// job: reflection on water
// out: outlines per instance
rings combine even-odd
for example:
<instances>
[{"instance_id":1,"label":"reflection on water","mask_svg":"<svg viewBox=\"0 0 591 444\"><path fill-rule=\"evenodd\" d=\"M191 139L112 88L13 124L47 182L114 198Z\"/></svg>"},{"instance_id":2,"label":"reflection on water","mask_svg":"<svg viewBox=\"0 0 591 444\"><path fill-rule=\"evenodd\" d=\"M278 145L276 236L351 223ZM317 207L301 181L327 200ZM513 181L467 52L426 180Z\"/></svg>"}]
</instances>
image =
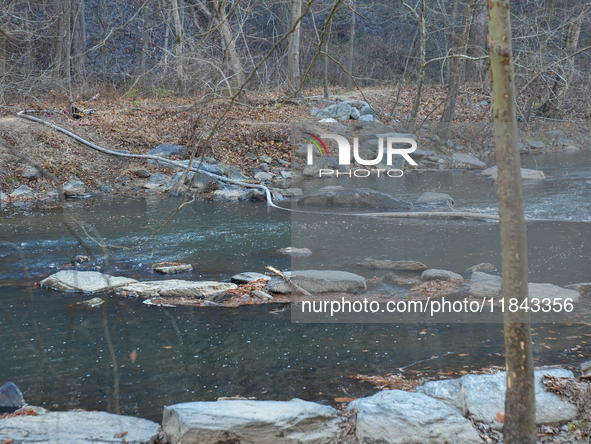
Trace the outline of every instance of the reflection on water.
<instances>
[{"instance_id":1,"label":"reflection on water","mask_svg":"<svg viewBox=\"0 0 591 444\"><path fill-rule=\"evenodd\" d=\"M335 397L368 395L374 389L347 376L353 373L366 374L423 371L430 375L442 370L467 371L492 364L503 365L501 324L458 325L436 324L337 324L291 325L289 310L271 314L271 305L231 309L178 307L165 309L145 306L139 301L107 297L104 306L92 310L76 303L89 297L46 290L32 285L84 251L64 226L62 213L52 210L25 210L6 206L1 213L0 240L11 242L0 246L0 383L12 379L23 391L28 402L54 408L115 409L114 393L118 389L121 412L160 420L162 405L195 400L212 400L222 396L253 396L259 399L286 399L297 397L331 404ZM220 204L200 202L184 207L179 216L155 240L133 250L112 249L102 270L139 279L155 279L148 265L161 260L192 262L194 270L178 278L227 280L240 271L263 271L266 264L288 270L291 260L273 252L292 243L291 214L268 209L264 203ZM492 222L395 220L303 217L296 220L298 246L313 249L309 265L319 269L334 268L352 271L370 277L374 274L356 266L357 261L371 255L376 258L420 260L429 266L460 272L478 262L491 262L500 267L498 225ZM580 222L537 222L528 224L530 280L561 285L590 280L591 232L590 215L589 152L535 158L536 163L552 178L525 186L526 210L530 216L571 220ZM177 203L175 199L154 197L137 199L98 199L70 202L67 209L91 234L117 246L133 246L163 222ZM426 173L409 175L397 182L375 183L374 187L411 201L424 191L447 192L455 198L457 209L494 209L496 205L495 187L471 173ZM588 359L587 325L541 325L534 330L535 357L540 364L558 363L572 365ZM21 250L27 262L25 268L15 247ZM318 187L318 183L306 182L304 188ZM100 258L101 249L93 247L93 252Z\"/></svg>"}]
</instances>

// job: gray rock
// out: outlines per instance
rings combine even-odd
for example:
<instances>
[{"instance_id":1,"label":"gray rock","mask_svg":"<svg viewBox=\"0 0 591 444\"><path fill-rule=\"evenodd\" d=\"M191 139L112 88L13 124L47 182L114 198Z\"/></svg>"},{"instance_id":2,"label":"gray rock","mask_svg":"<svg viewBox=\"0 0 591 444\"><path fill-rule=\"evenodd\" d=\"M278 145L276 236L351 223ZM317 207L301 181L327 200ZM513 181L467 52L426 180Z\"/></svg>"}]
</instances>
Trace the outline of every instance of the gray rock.
<instances>
[{"instance_id":1,"label":"gray rock","mask_svg":"<svg viewBox=\"0 0 591 444\"><path fill-rule=\"evenodd\" d=\"M249 200L249 191L242 189L224 189L222 190L216 190L213 195L213 200L221 202L233 202Z\"/></svg>"},{"instance_id":2,"label":"gray rock","mask_svg":"<svg viewBox=\"0 0 591 444\"><path fill-rule=\"evenodd\" d=\"M377 119L377 114L375 110L373 109L368 105L361 107L360 112L361 116L370 115L375 119L376 117Z\"/></svg>"},{"instance_id":3,"label":"gray rock","mask_svg":"<svg viewBox=\"0 0 591 444\"><path fill-rule=\"evenodd\" d=\"M149 178L151 175L152 174L148 171L144 169L138 169L140 170L136 170L135 173L139 178Z\"/></svg>"},{"instance_id":4,"label":"gray rock","mask_svg":"<svg viewBox=\"0 0 591 444\"><path fill-rule=\"evenodd\" d=\"M434 151L430 150L426 150L416 149L412 154L412 158L416 160L429 160L436 161L438 157L436 153Z\"/></svg>"},{"instance_id":5,"label":"gray rock","mask_svg":"<svg viewBox=\"0 0 591 444\"><path fill-rule=\"evenodd\" d=\"M459 412L440 401L421 393L414 393L397 390L391 390L382 392L367 398L362 398L354 401L349 404L347 411L355 410L357 414L355 433L358 442L368 443L395 444L439 444L444 443L467 444L482 443L481 439L470 421L462 416Z\"/></svg>"},{"instance_id":6,"label":"gray rock","mask_svg":"<svg viewBox=\"0 0 591 444\"><path fill-rule=\"evenodd\" d=\"M461 153L454 153L451 160L451 169L484 169L487 165L474 156L469 154Z\"/></svg>"},{"instance_id":7,"label":"gray rock","mask_svg":"<svg viewBox=\"0 0 591 444\"><path fill-rule=\"evenodd\" d=\"M354 120L357 120L361 117L360 112L357 108L353 107L351 110L350 118Z\"/></svg>"},{"instance_id":8,"label":"gray rock","mask_svg":"<svg viewBox=\"0 0 591 444\"><path fill-rule=\"evenodd\" d=\"M360 122L372 122L374 121L374 117L370 114L366 114L359 117L358 120Z\"/></svg>"},{"instance_id":9,"label":"gray rock","mask_svg":"<svg viewBox=\"0 0 591 444\"><path fill-rule=\"evenodd\" d=\"M0 201L6 201L9 197L9 196L2 192L0 192Z\"/></svg>"},{"instance_id":10,"label":"gray rock","mask_svg":"<svg viewBox=\"0 0 591 444\"><path fill-rule=\"evenodd\" d=\"M591 283L578 283L574 284L571 284L566 286L565 288L578 291L581 293L591 292Z\"/></svg>"},{"instance_id":11,"label":"gray rock","mask_svg":"<svg viewBox=\"0 0 591 444\"><path fill-rule=\"evenodd\" d=\"M480 263L478 264L468 268L465 273L484 272L495 271L496 267L492 264L488 263Z\"/></svg>"},{"instance_id":12,"label":"gray rock","mask_svg":"<svg viewBox=\"0 0 591 444\"><path fill-rule=\"evenodd\" d=\"M298 149L294 152L294 156L298 158L307 159L307 157L308 149L307 144L298 144ZM318 150L314 147L313 147L312 151L312 155L315 157L320 156L320 154Z\"/></svg>"},{"instance_id":13,"label":"gray rock","mask_svg":"<svg viewBox=\"0 0 591 444\"><path fill-rule=\"evenodd\" d=\"M288 188L286 189L282 189L278 190L281 195L285 197L294 197L303 196L303 191L299 188Z\"/></svg>"},{"instance_id":14,"label":"gray rock","mask_svg":"<svg viewBox=\"0 0 591 444\"><path fill-rule=\"evenodd\" d=\"M328 444L336 442L341 433L340 427L341 421L335 409L310 402L294 399L290 401L221 400L214 402L193 402L164 407L163 427L171 443L197 443L290 444L302 443L319 444Z\"/></svg>"},{"instance_id":15,"label":"gray rock","mask_svg":"<svg viewBox=\"0 0 591 444\"><path fill-rule=\"evenodd\" d=\"M346 103L355 108L360 109L366 106L368 106L370 105L366 102L365 101L352 99L353 100L349 100L343 101Z\"/></svg>"},{"instance_id":16,"label":"gray rock","mask_svg":"<svg viewBox=\"0 0 591 444\"><path fill-rule=\"evenodd\" d=\"M41 286L57 290L72 292L91 293L102 291L131 284L137 281L123 277L117 277L93 271L62 270L46 278L40 282Z\"/></svg>"},{"instance_id":17,"label":"gray rock","mask_svg":"<svg viewBox=\"0 0 591 444\"><path fill-rule=\"evenodd\" d=\"M245 158L248 160L257 160L257 156L249 152L250 153L246 153Z\"/></svg>"},{"instance_id":18,"label":"gray rock","mask_svg":"<svg viewBox=\"0 0 591 444\"><path fill-rule=\"evenodd\" d=\"M325 156L321 157L313 157L313 164L311 165L306 164L303 171L302 176L309 178L314 177L318 177L321 169L326 169L339 170L340 166L337 159L333 157L329 156Z\"/></svg>"},{"instance_id":19,"label":"gray rock","mask_svg":"<svg viewBox=\"0 0 591 444\"><path fill-rule=\"evenodd\" d=\"M310 110L310 114L313 116L317 115L318 114L320 110L318 108L314 107Z\"/></svg>"},{"instance_id":20,"label":"gray rock","mask_svg":"<svg viewBox=\"0 0 591 444\"><path fill-rule=\"evenodd\" d=\"M171 177L158 172L153 174L152 174L143 186L143 188L149 189L153 189L162 186L166 183L171 179Z\"/></svg>"},{"instance_id":21,"label":"gray rock","mask_svg":"<svg viewBox=\"0 0 591 444\"><path fill-rule=\"evenodd\" d=\"M290 171L281 170L280 173L281 178L286 179L291 179L292 177L292 172Z\"/></svg>"},{"instance_id":22,"label":"gray rock","mask_svg":"<svg viewBox=\"0 0 591 444\"><path fill-rule=\"evenodd\" d=\"M424 281L440 280L447 281L452 279L459 280L463 280L462 276L456 273L447 270L433 269L426 269L421 275L421 280Z\"/></svg>"},{"instance_id":23,"label":"gray rock","mask_svg":"<svg viewBox=\"0 0 591 444\"><path fill-rule=\"evenodd\" d=\"M415 205L454 205L454 200L450 195L443 193L429 192L425 192L419 196L419 198L415 201Z\"/></svg>"},{"instance_id":24,"label":"gray rock","mask_svg":"<svg viewBox=\"0 0 591 444\"><path fill-rule=\"evenodd\" d=\"M254 296L262 300L266 299L273 300L273 296L263 291L258 290L254 290L250 293Z\"/></svg>"},{"instance_id":25,"label":"gray rock","mask_svg":"<svg viewBox=\"0 0 591 444\"><path fill-rule=\"evenodd\" d=\"M459 144L456 144L455 146L455 150L459 151L463 150L463 145Z\"/></svg>"},{"instance_id":26,"label":"gray rock","mask_svg":"<svg viewBox=\"0 0 591 444\"><path fill-rule=\"evenodd\" d=\"M193 269L192 264L186 264L180 263L174 264L167 262L160 263L152 265L152 270L164 274L173 274L185 271L189 271Z\"/></svg>"},{"instance_id":27,"label":"gray rock","mask_svg":"<svg viewBox=\"0 0 591 444\"><path fill-rule=\"evenodd\" d=\"M522 168L521 171L521 175L522 179L526 180L530 179L535 180L540 180L546 178L545 174L541 171L537 170L526 169ZM486 176L492 179L496 180L498 176L498 171L497 166L495 166L486 169L479 174Z\"/></svg>"},{"instance_id":28,"label":"gray rock","mask_svg":"<svg viewBox=\"0 0 591 444\"><path fill-rule=\"evenodd\" d=\"M502 278L499 276L495 276L480 272L474 272L471 277L470 284L470 288L469 292L471 296L479 298L489 297L495 297L500 298L502 295ZM536 298L541 300L548 297L552 300L555 298L562 298L562 302L569 297L574 302L578 301L580 297L579 292L574 290L562 288L552 284L542 283L528 283L528 293L529 299Z\"/></svg>"},{"instance_id":29,"label":"gray rock","mask_svg":"<svg viewBox=\"0 0 591 444\"><path fill-rule=\"evenodd\" d=\"M238 288L235 284L210 281L188 281L173 279L161 281L146 281L134 283L122 286L117 290L124 291L130 296L137 296L146 298L151 297L182 297L203 298L215 293Z\"/></svg>"},{"instance_id":30,"label":"gray rock","mask_svg":"<svg viewBox=\"0 0 591 444\"><path fill-rule=\"evenodd\" d=\"M449 139L445 142L445 146L449 149L453 148L454 146L454 142L450 139Z\"/></svg>"},{"instance_id":31,"label":"gray rock","mask_svg":"<svg viewBox=\"0 0 591 444\"><path fill-rule=\"evenodd\" d=\"M529 146L532 149L541 149L545 148L545 144L541 141L539 141L528 139L529 140L525 140L525 145Z\"/></svg>"},{"instance_id":32,"label":"gray rock","mask_svg":"<svg viewBox=\"0 0 591 444\"><path fill-rule=\"evenodd\" d=\"M468 413L463 390L460 383L462 379L448 379L446 380L430 381L419 387L417 387L416 391L441 401L450 407L459 411L462 416L467 417Z\"/></svg>"},{"instance_id":33,"label":"gray rock","mask_svg":"<svg viewBox=\"0 0 591 444\"><path fill-rule=\"evenodd\" d=\"M551 130L546 133L546 136L551 139L565 138L567 136L566 135L563 131L559 130Z\"/></svg>"},{"instance_id":34,"label":"gray rock","mask_svg":"<svg viewBox=\"0 0 591 444\"><path fill-rule=\"evenodd\" d=\"M253 174L254 179L259 180L265 182L272 181L273 179L273 174L268 172L261 171L259 170Z\"/></svg>"},{"instance_id":35,"label":"gray rock","mask_svg":"<svg viewBox=\"0 0 591 444\"><path fill-rule=\"evenodd\" d=\"M200 159L194 159L192 166L192 170L198 171L196 169L199 165L199 172L206 172L220 176L223 176L225 171L224 168L225 166L223 164L217 165L211 165L204 162L200 164ZM171 168L177 171L187 168L189 164L189 160L184 160L177 162L183 166L181 167L173 167L169 165L168 168ZM212 159L214 162L216 160Z\"/></svg>"},{"instance_id":36,"label":"gray rock","mask_svg":"<svg viewBox=\"0 0 591 444\"><path fill-rule=\"evenodd\" d=\"M580 369L581 367L581 377L587 379L591 376L591 361L587 361L587 362L581 364ZM0 390L1 392L1 387Z\"/></svg>"},{"instance_id":37,"label":"gray rock","mask_svg":"<svg viewBox=\"0 0 591 444\"><path fill-rule=\"evenodd\" d=\"M172 144L162 144L148 151L148 155L152 155L161 157L170 158L174 156L177 156L182 158L186 158L188 154L186 147L180 145Z\"/></svg>"},{"instance_id":38,"label":"gray rock","mask_svg":"<svg viewBox=\"0 0 591 444\"><path fill-rule=\"evenodd\" d=\"M412 204L392 198L391 196L367 188L347 189L340 186L328 186L320 189L313 193L298 200L298 205L334 206L367 208L374 208L400 210L407 210L413 208Z\"/></svg>"},{"instance_id":39,"label":"gray rock","mask_svg":"<svg viewBox=\"0 0 591 444\"><path fill-rule=\"evenodd\" d=\"M0 423L0 442L12 437L14 443L78 444L105 443L121 443L123 438L115 438L115 435L125 432L124 439L130 444L144 444L157 437L159 432L159 425L146 419L111 414L104 412L40 412L35 416L22 416L4 419Z\"/></svg>"},{"instance_id":40,"label":"gray rock","mask_svg":"<svg viewBox=\"0 0 591 444\"><path fill-rule=\"evenodd\" d=\"M29 197L33 194L33 190L29 187L25 185L21 185L15 190L10 194L10 197Z\"/></svg>"},{"instance_id":41,"label":"gray rock","mask_svg":"<svg viewBox=\"0 0 591 444\"><path fill-rule=\"evenodd\" d=\"M16 409L20 408L25 405L25 400L20 390L17 385L12 382L5 382L0 388L0 409Z\"/></svg>"},{"instance_id":42,"label":"gray rock","mask_svg":"<svg viewBox=\"0 0 591 444\"><path fill-rule=\"evenodd\" d=\"M271 163L273 159L271 157L267 156L260 155L258 159L262 162L269 164Z\"/></svg>"},{"instance_id":43,"label":"gray rock","mask_svg":"<svg viewBox=\"0 0 591 444\"><path fill-rule=\"evenodd\" d=\"M475 419L487 423L493 423L497 414L505 412L506 372L501 372L491 375L466 375L461 378L461 384L465 397L466 407L469 415ZM543 374L559 377L573 378L572 372L562 369L535 370L536 424L557 424L575 420L578 416L578 409L572 404L562 399L558 395L544 390L541 380Z\"/></svg>"},{"instance_id":44,"label":"gray rock","mask_svg":"<svg viewBox=\"0 0 591 444\"><path fill-rule=\"evenodd\" d=\"M259 273L253 272L245 272L238 274L231 277L231 282L238 284L243 284L252 282L261 279L268 281L271 279L269 276Z\"/></svg>"},{"instance_id":45,"label":"gray rock","mask_svg":"<svg viewBox=\"0 0 591 444\"><path fill-rule=\"evenodd\" d=\"M428 267L422 263L417 261L396 261L388 260L372 259L368 258L357 264L363 267L375 269L386 269L400 271L406 271L413 272L411 271L421 272L427 270Z\"/></svg>"},{"instance_id":46,"label":"gray rock","mask_svg":"<svg viewBox=\"0 0 591 444\"><path fill-rule=\"evenodd\" d=\"M564 148L565 151L577 151L581 150L581 148L577 146L573 145L569 145Z\"/></svg>"},{"instance_id":47,"label":"gray rock","mask_svg":"<svg viewBox=\"0 0 591 444\"><path fill-rule=\"evenodd\" d=\"M42 175L35 167L27 167L22 174L23 178L32 181L39 179L43 176Z\"/></svg>"},{"instance_id":48,"label":"gray rock","mask_svg":"<svg viewBox=\"0 0 591 444\"><path fill-rule=\"evenodd\" d=\"M307 248L302 248L286 247L278 250L279 253L289 255L304 256L308 256L312 254L312 251Z\"/></svg>"},{"instance_id":49,"label":"gray rock","mask_svg":"<svg viewBox=\"0 0 591 444\"><path fill-rule=\"evenodd\" d=\"M225 172L225 176L229 178L230 179L242 181L243 180L248 179L248 177L241 172L232 167L229 167Z\"/></svg>"},{"instance_id":50,"label":"gray rock","mask_svg":"<svg viewBox=\"0 0 591 444\"><path fill-rule=\"evenodd\" d=\"M301 271L295 271L285 274L291 277L294 282L306 290L311 293L336 292L350 292L355 293L366 288L366 283L364 277L351 273L342 271L320 270L305 270ZM291 293L296 291L291 285L280 278L274 277L268 283L264 290L275 293Z\"/></svg>"},{"instance_id":51,"label":"gray rock","mask_svg":"<svg viewBox=\"0 0 591 444\"><path fill-rule=\"evenodd\" d=\"M276 157L277 162L281 165L286 166L290 165L289 164L289 162L280 158L281 157Z\"/></svg>"},{"instance_id":52,"label":"gray rock","mask_svg":"<svg viewBox=\"0 0 591 444\"><path fill-rule=\"evenodd\" d=\"M332 118L338 121L342 121L349 120L351 113L352 106L345 102L342 102L337 104L329 106L318 113L316 117L320 119Z\"/></svg>"}]
</instances>

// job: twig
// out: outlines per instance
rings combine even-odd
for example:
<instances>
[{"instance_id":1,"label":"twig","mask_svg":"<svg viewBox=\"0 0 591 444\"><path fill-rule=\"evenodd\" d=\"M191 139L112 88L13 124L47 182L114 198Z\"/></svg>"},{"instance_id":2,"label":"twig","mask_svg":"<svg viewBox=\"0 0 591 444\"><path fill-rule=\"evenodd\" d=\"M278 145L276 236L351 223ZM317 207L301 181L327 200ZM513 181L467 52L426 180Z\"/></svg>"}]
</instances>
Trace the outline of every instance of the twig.
<instances>
[{"instance_id":1,"label":"twig","mask_svg":"<svg viewBox=\"0 0 591 444\"><path fill-rule=\"evenodd\" d=\"M307 296L311 296L311 294L296 283L289 277L287 276L283 273L275 268L271 266L266 266L265 268L282 278L285 281L291 285L297 290L303 294Z\"/></svg>"}]
</instances>

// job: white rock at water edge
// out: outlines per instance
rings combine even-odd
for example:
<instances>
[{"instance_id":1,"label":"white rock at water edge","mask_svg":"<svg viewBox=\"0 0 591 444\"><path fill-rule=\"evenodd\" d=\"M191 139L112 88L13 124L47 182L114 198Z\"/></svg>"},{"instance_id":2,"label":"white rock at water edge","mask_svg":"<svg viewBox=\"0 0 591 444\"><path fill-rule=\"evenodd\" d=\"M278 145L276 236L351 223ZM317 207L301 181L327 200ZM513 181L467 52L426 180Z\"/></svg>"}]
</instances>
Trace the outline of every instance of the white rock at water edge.
<instances>
[{"instance_id":1,"label":"white rock at water edge","mask_svg":"<svg viewBox=\"0 0 591 444\"><path fill-rule=\"evenodd\" d=\"M136 280L123 277L117 277L93 271L62 270L48 277L40 282L40 286L57 290L86 293L93 293L123 286L135 283Z\"/></svg>"}]
</instances>

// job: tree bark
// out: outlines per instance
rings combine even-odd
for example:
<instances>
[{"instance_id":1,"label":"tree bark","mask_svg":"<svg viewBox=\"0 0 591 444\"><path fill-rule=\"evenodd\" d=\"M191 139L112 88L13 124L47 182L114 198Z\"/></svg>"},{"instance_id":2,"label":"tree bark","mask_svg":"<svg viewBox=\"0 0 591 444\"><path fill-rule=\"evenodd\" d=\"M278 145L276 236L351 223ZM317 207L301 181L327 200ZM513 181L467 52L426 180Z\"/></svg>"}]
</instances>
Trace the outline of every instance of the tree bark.
<instances>
[{"instance_id":1,"label":"tree bark","mask_svg":"<svg viewBox=\"0 0 591 444\"><path fill-rule=\"evenodd\" d=\"M559 118L562 114L562 105L563 99L568 89L570 83L573 78L575 70L575 57L571 56L565 62L562 75L556 74L555 81L551 90L549 99L540 109L540 113L552 118ZM578 44L582 23L590 4L586 4L578 17L568 25L567 31L564 44L566 54L569 55L575 53Z\"/></svg>"},{"instance_id":2,"label":"tree bark","mask_svg":"<svg viewBox=\"0 0 591 444\"><path fill-rule=\"evenodd\" d=\"M0 33L0 81L6 74L7 47L7 40L6 36L2 33ZM0 23L0 27L8 33L7 29L10 22L16 0L11 0L6 9L4 20ZM0 90L0 95L3 95L3 90Z\"/></svg>"},{"instance_id":3,"label":"tree bark","mask_svg":"<svg viewBox=\"0 0 591 444\"><path fill-rule=\"evenodd\" d=\"M85 15L85 0L75 0L73 36L72 47L73 51L72 66L74 75L77 82L83 81L85 75L86 61L85 50L86 52L86 38Z\"/></svg>"},{"instance_id":4,"label":"tree bark","mask_svg":"<svg viewBox=\"0 0 591 444\"><path fill-rule=\"evenodd\" d=\"M488 20L487 13L486 1L476 0L474 4L473 18L469 34L467 54L472 57L481 57L485 55L487 51ZM488 63L485 59L480 61L468 61L466 68L466 79L469 81L478 81L482 86L483 90L488 91L489 85L488 76L489 72L488 67Z\"/></svg>"},{"instance_id":5,"label":"tree bark","mask_svg":"<svg viewBox=\"0 0 591 444\"><path fill-rule=\"evenodd\" d=\"M349 49L348 70L351 76L347 76L346 83L346 89L351 91L354 87L354 83L352 78L354 67L355 42L356 22L355 4L355 0L350 0L351 14L350 28L349 37Z\"/></svg>"},{"instance_id":6,"label":"tree bark","mask_svg":"<svg viewBox=\"0 0 591 444\"><path fill-rule=\"evenodd\" d=\"M290 25L290 29L294 28L294 31L288 36L288 92L291 93L297 91L295 98L300 99L301 98L300 87L300 22L295 26L302 13L302 0L291 0Z\"/></svg>"},{"instance_id":7,"label":"tree bark","mask_svg":"<svg viewBox=\"0 0 591 444\"><path fill-rule=\"evenodd\" d=\"M178 0L171 0L172 13L175 32L175 43L174 47L175 63L174 63L176 75L177 89L180 94L184 93L183 61L183 28L180 15Z\"/></svg>"},{"instance_id":8,"label":"tree bark","mask_svg":"<svg viewBox=\"0 0 591 444\"><path fill-rule=\"evenodd\" d=\"M217 19L220 25L220 29L225 45L225 49L227 54L233 71L234 82L234 87L237 89L243 88L237 99L239 102L248 103L248 100L245 88L245 83L246 79L244 69L237 50L234 37L231 26L226 13L226 0L222 0L220 1L213 1L213 5ZM230 94L234 95L233 90Z\"/></svg>"},{"instance_id":9,"label":"tree bark","mask_svg":"<svg viewBox=\"0 0 591 444\"><path fill-rule=\"evenodd\" d=\"M425 18L424 13L425 7L424 0L420 0L419 7L419 12L414 14L419 26L419 39L420 43L419 56L419 72L416 89L416 94L410 118L410 126L408 130L411 132L414 131L416 126L424 81L426 65L426 39ZM405 6L404 0L402 0Z\"/></svg>"},{"instance_id":10,"label":"tree bark","mask_svg":"<svg viewBox=\"0 0 591 444\"><path fill-rule=\"evenodd\" d=\"M53 55L54 68L53 73L55 82L59 82L62 73L64 53L65 23L65 17L64 6L65 0L53 0L53 14L56 16L54 28Z\"/></svg>"},{"instance_id":11,"label":"tree bark","mask_svg":"<svg viewBox=\"0 0 591 444\"><path fill-rule=\"evenodd\" d=\"M139 82L142 88L145 89L147 85L146 76L147 72L146 65L150 40L150 33L149 29L150 27L149 12L150 2L147 2L142 12L142 45L140 58L139 75Z\"/></svg>"},{"instance_id":12,"label":"tree bark","mask_svg":"<svg viewBox=\"0 0 591 444\"><path fill-rule=\"evenodd\" d=\"M505 407L504 444L533 444L535 440L535 399L530 317L529 312L519 309L512 313L508 308L512 299L516 301L519 308L528 298L528 276L526 234L523 201L517 126L515 111L515 90L512 54L509 0L488 0L489 20L489 53L491 62L494 140L497 154L499 210L501 239L502 279L503 296L505 301L504 326L507 384Z\"/></svg>"},{"instance_id":13,"label":"tree bark","mask_svg":"<svg viewBox=\"0 0 591 444\"><path fill-rule=\"evenodd\" d=\"M437 132L441 138L448 139L451 137L452 125L454 118L457 99L461 80L465 65L465 59L459 58L452 58L450 62L451 66L449 81L448 91L441 119L437 129ZM462 25L456 51L457 54L466 55L468 37L473 9L473 5L472 0L467 0L464 9Z\"/></svg>"},{"instance_id":14,"label":"tree bark","mask_svg":"<svg viewBox=\"0 0 591 444\"><path fill-rule=\"evenodd\" d=\"M329 90L328 73L329 57L327 56L329 47L329 43L331 35L332 21L332 17L326 24L327 30L324 38L322 51L326 54L324 56L323 79L324 95L324 99L329 100Z\"/></svg>"}]
</instances>

